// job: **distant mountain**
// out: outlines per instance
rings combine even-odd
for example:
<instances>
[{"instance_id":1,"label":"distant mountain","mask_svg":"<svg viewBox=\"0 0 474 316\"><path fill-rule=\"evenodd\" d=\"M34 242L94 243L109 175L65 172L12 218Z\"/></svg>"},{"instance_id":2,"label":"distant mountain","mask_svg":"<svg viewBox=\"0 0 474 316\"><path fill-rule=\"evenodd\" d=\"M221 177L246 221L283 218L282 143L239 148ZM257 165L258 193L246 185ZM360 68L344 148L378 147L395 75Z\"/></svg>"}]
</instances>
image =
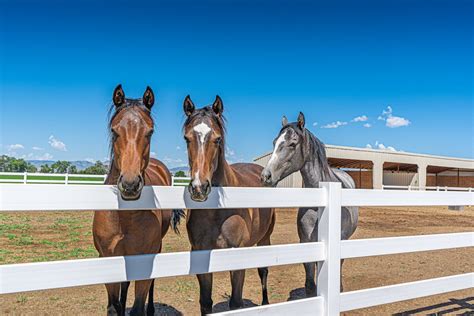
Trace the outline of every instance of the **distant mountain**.
<instances>
[{"instance_id":1,"label":"distant mountain","mask_svg":"<svg viewBox=\"0 0 474 316\"><path fill-rule=\"evenodd\" d=\"M172 168L169 169L172 174L174 174L179 171L184 171L184 172L188 177L189 175L189 167L187 166L181 166Z\"/></svg>"},{"instance_id":2,"label":"distant mountain","mask_svg":"<svg viewBox=\"0 0 474 316\"><path fill-rule=\"evenodd\" d=\"M76 160L78 161L70 161L71 164L75 166L76 166L77 170L82 170L86 168L94 165L95 164L88 161L80 160ZM56 162L57 161L47 160L28 160L28 162L32 164L39 169L41 166L47 164L51 166L52 164Z\"/></svg>"}]
</instances>

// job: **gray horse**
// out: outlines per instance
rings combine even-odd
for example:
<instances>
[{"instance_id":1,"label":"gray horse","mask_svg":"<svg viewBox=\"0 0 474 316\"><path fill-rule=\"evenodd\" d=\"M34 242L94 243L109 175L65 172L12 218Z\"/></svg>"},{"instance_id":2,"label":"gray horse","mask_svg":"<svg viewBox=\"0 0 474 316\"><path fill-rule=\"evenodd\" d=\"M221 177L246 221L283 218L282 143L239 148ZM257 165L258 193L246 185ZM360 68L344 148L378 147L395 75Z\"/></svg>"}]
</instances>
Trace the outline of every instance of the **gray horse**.
<instances>
[{"instance_id":1,"label":"gray horse","mask_svg":"<svg viewBox=\"0 0 474 316\"><path fill-rule=\"evenodd\" d=\"M316 189L321 181L330 182L341 182L343 188L355 188L355 184L352 178L344 171L330 168L326 156L324 144L305 128L305 117L300 111L297 122L289 123L285 116L282 120L282 127L274 142L274 149L270 159L263 171L261 177L263 183L268 186L275 186L284 178L295 172L300 170L305 187ZM298 233L301 243L317 241L318 231L318 208L299 208L297 222ZM356 229L358 221L358 207L343 207L341 217L341 239L346 240L353 234ZM306 275L305 289L307 297L316 295L315 272L315 262L304 264ZM342 278L341 280L341 292L342 290Z\"/></svg>"}]
</instances>

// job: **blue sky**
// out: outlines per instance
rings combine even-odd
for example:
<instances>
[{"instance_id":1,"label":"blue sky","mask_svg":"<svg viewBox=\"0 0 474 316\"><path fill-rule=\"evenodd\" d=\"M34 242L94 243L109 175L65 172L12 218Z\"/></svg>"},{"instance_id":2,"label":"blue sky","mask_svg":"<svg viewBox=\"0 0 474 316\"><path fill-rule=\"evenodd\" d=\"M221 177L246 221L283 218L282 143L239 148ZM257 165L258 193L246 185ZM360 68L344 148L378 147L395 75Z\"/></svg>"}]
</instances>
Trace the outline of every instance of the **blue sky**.
<instances>
[{"instance_id":1,"label":"blue sky","mask_svg":"<svg viewBox=\"0 0 474 316\"><path fill-rule=\"evenodd\" d=\"M279 130L282 114L295 121L299 110L305 112L308 128L325 143L361 147L370 146L421 153L474 158L473 107L473 1L272 1L179 1L155 2L123 1L114 4L102 1L20 1L0 1L0 87L1 117L0 136L1 152L27 158L80 160L87 159L104 159L107 155L107 111L113 88L121 82L128 97L141 97L148 84L154 89L157 101L153 110L157 125L151 150L170 166L185 165L187 161L181 130L183 121L182 101L188 93L199 106L210 104L217 93L222 97L228 122L228 156L231 161L247 161L271 149L273 139Z\"/></svg>"}]
</instances>

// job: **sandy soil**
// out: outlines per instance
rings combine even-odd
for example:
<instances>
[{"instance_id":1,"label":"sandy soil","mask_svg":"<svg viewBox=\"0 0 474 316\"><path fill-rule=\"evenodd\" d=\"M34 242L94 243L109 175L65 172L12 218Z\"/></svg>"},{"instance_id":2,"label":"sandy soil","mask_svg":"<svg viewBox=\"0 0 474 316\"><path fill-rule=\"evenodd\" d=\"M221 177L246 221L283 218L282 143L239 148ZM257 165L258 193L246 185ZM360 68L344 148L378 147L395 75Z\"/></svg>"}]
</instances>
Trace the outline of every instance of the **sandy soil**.
<instances>
[{"instance_id":1,"label":"sandy soil","mask_svg":"<svg viewBox=\"0 0 474 316\"><path fill-rule=\"evenodd\" d=\"M346 260L343 270L343 279L346 291L380 286L470 272L474 271L474 248L464 248L462 249L376 257ZM410 208L361 208L360 225L353 238L364 238L472 231L474 226L474 208L466 208L463 212L450 211L443 207ZM88 315L105 314L106 298L105 288L100 285L1 296L0 315ZM474 315L474 291L472 289L349 312L344 315L388 315L392 314L407 315ZM156 315L194 315L199 313L198 285L195 276L174 278L160 279L155 282L155 301L158 301ZM304 272L302 265L269 268L269 292L270 304L303 297ZM0 237L0 248L3 252L3 263L37 261L41 255L47 257L51 255L51 248L61 249L45 242L39 247L33 242L25 245L8 243L8 239ZM88 243L91 238L89 233L91 213L85 212L78 215L82 224L77 224L81 238L71 239L63 246L64 254L58 250L60 258L77 253L82 257L90 257L95 255ZM278 244L297 242L295 219L297 213L293 210L279 210L272 242ZM214 311L226 310L230 291L229 273L216 273L214 280L213 300L215 304ZM244 295L247 306L258 305L261 299L260 284L256 269L247 271ZM43 235L52 237L45 225L54 214L39 213L29 220L28 232L34 241ZM182 235L178 236L171 233L166 237L164 251L169 252L189 249L184 226ZM68 233L68 225L53 237L58 239ZM72 251L75 242L82 244L84 251ZM129 296L128 307L133 303L133 294ZM129 293L133 293L132 286Z\"/></svg>"}]
</instances>

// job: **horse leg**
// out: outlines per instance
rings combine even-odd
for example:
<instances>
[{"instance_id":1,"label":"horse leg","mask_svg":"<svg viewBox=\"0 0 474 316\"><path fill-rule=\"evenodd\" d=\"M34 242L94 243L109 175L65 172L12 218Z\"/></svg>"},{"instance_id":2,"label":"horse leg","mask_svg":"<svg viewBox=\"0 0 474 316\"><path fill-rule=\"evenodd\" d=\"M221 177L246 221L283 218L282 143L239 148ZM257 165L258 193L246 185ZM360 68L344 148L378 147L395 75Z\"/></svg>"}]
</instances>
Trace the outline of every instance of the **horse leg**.
<instances>
[{"instance_id":1,"label":"horse leg","mask_svg":"<svg viewBox=\"0 0 474 316\"><path fill-rule=\"evenodd\" d=\"M258 268L258 273L261 281L262 291L262 305L266 305L269 304L268 296L267 291L267 284L268 268L266 267L262 267L264 268Z\"/></svg>"},{"instance_id":2,"label":"horse leg","mask_svg":"<svg viewBox=\"0 0 474 316\"><path fill-rule=\"evenodd\" d=\"M315 274L316 264L315 262L312 262L308 263L304 263L305 273L306 274L305 287L306 296L309 297L316 296L316 291Z\"/></svg>"},{"instance_id":3,"label":"horse leg","mask_svg":"<svg viewBox=\"0 0 474 316\"><path fill-rule=\"evenodd\" d=\"M154 301L154 284L155 280L152 280L152 282L149 291L148 303L147 308L147 315L149 316L153 316L155 312Z\"/></svg>"},{"instance_id":4,"label":"horse leg","mask_svg":"<svg viewBox=\"0 0 474 316\"><path fill-rule=\"evenodd\" d=\"M120 294L120 302L122 310L122 311L121 315L124 316L125 315L126 307L126 302L127 298L128 290L130 283L131 282L123 282L121 283Z\"/></svg>"},{"instance_id":5,"label":"horse leg","mask_svg":"<svg viewBox=\"0 0 474 316\"><path fill-rule=\"evenodd\" d=\"M312 242L317 241L318 231L317 233L318 209L306 208L300 208L298 212L297 222L298 234L301 243ZM315 262L310 262L308 263L304 263L305 272L306 276L305 281L305 291L307 297L315 296L317 291L316 286L315 278L316 264Z\"/></svg>"},{"instance_id":6,"label":"horse leg","mask_svg":"<svg viewBox=\"0 0 474 316\"><path fill-rule=\"evenodd\" d=\"M230 298L229 306L231 310L241 308L243 307L243 298L242 300L243 289L245 274L245 270L238 270L230 272L232 289L231 300Z\"/></svg>"},{"instance_id":7,"label":"horse leg","mask_svg":"<svg viewBox=\"0 0 474 316\"><path fill-rule=\"evenodd\" d=\"M262 268L258 268L258 273L261 281L262 291L262 305L266 305L269 304L267 289L267 284L268 268L266 267L260 267ZM258 243L256 245L260 246L270 245L270 239L268 235L268 238L266 238Z\"/></svg>"},{"instance_id":8,"label":"horse leg","mask_svg":"<svg viewBox=\"0 0 474 316\"><path fill-rule=\"evenodd\" d=\"M212 289L213 277L212 273L208 273L206 274L198 274L197 276L200 288L200 303L201 315L204 315L212 313L213 302L212 299Z\"/></svg>"},{"instance_id":9,"label":"horse leg","mask_svg":"<svg viewBox=\"0 0 474 316\"><path fill-rule=\"evenodd\" d=\"M121 316L123 312L119 298L120 290L120 283L112 283L108 284L105 284L108 296L107 315L114 316Z\"/></svg>"},{"instance_id":10,"label":"horse leg","mask_svg":"<svg viewBox=\"0 0 474 316\"><path fill-rule=\"evenodd\" d=\"M135 299L134 304L130 312L130 316L141 315L145 315L145 304L146 298L148 294L152 280L143 280L141 281L136 281L135 284Z\"/></svg>"}]
</instances>

